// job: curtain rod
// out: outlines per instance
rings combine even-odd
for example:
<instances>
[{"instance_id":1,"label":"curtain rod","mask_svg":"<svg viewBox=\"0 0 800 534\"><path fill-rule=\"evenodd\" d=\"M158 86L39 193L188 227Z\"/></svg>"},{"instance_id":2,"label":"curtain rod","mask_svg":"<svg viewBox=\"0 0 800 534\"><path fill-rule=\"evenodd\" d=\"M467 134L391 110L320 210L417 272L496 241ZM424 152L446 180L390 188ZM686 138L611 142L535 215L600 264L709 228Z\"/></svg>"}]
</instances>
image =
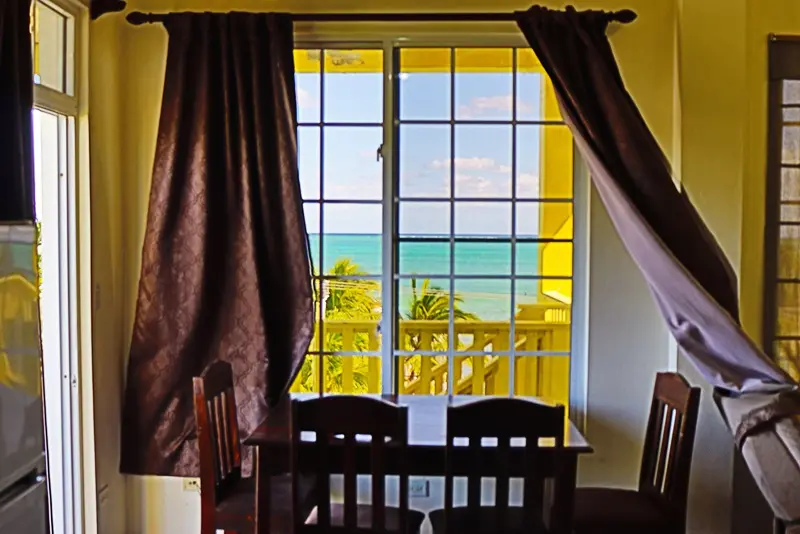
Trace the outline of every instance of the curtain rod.
<instances>
[{"instance_id":1,"label":"curtain rod","mask_svg":"<svg viewBox=\"0 0 800 534\"><path fill-rule=\"evenodd\" d=\"M324 13L302 13L292 14L293 20L297 22L516 22L517 14L513 12L503 13L466 13ZM139 25L163 22L168 14L160 13L145 13L136 11L128 14L125 19L132 25ZM609 21L627 24L634 21L638 16L634 11L626 9L619 11L606 13Z\"/></svg>"}]
</instances>

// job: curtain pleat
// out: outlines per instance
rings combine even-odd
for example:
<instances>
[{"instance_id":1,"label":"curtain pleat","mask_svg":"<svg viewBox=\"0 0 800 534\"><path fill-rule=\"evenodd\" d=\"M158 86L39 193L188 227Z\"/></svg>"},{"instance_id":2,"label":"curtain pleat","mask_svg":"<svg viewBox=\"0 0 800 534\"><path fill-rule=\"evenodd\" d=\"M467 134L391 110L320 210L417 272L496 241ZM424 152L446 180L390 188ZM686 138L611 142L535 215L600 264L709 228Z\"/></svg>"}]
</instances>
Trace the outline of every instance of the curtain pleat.
<instances>
[{"instance_id":1,"label":"curtain pleat","mask_svg":"<svg viewBox=\"0 0 800 534\"><path fill-rule=\"evenodd\" d=\"M199 473L191 379L216 360L232 363L241 435L245 436L263 419L268 403L275 404L288 389L305 356L313 332L313 309L307 239L298 179L292 22L288 15L240 13L185 13L169 15L165 23L169 38L166 74L123 411L121 471L134 474L195 476ZM246 452L245 471L249 471L250 458Z\"/></svg>"}]
</instances>

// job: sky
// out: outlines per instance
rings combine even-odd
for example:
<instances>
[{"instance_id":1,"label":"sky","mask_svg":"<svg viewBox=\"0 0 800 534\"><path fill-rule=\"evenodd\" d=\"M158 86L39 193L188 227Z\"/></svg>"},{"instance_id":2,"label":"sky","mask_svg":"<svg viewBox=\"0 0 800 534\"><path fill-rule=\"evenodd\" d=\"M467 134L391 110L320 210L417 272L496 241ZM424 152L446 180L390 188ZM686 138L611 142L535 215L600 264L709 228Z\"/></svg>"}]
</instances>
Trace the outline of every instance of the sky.
<instances>
[{"instance_id":1,"label":"sky","mask_svg":"<svg viewBox=\"0 0 800 534\"><path fill-rule=\"evenodd\" d=\"M383 100L382 73L329 73L325 74L324 95L320 94L320 74L297 73L298 122L318 122L323 111L325 122L375 124L352 126L325 126L324 131L324 198L341 200L375 200L375 204L326 204L323 213L325 233L381 234L382 163L376 157L382 138ZM404 120L450 120L450 73L402 73L400 83L400 192L399 223L401 235L450 234L449 207L451 148L449 124L402 124ZM455 196L459 198L509 199L511 195L512 149L512 125L460 125L456 124L454 140ZM511 73L456 73L455 78L455 99L456 119L483 120L511 120L513 105ZM511 202L457 202L454 208L456 235L511 235ZM517 192L520 197L536 198L538 191L539 149L539 125L519 125L517 131ZM304 199L319 198L320 154L319 127L301 125L298 135L301 185ZM534 73L519 73L517 77L517 115L519 119L540 120L540 76ZM538 205L517 204L517 235L534 235L538 232ZM319 233L319 217L317 205L306 204L306 218L309 233ZM413 198L442 199L446 202L420 202Z\"/></svg>"}]
</instances>

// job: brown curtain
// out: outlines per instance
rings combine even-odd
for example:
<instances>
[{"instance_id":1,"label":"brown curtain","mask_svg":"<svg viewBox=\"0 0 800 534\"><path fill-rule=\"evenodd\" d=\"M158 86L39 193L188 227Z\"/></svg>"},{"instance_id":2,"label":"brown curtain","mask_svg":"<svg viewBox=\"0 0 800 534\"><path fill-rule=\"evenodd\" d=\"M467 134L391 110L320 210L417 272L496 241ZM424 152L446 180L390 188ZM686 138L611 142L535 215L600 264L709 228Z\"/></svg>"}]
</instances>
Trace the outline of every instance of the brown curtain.
<instances>
[{"instance_id":1,"label":"brown curtain","mask_svg":"<svg viewBox=\"0 0 800 534\"><path fill-rule=\"evenodd\" d=\"M0 221L32 221L34 217L34 187L32 139L33 78L30 26L30 2L25 0L0 0Z\"/></svg>"},{"instance_id":2,"label":"brown curtain","mask_svg":"<svg viewBox=\"0 0 800 534\"><path fill-rule=\"evenodd\" d=\"M675 187L667 160L624 85L606 33L610 15L597 11L578 12L571 8L561 12L533 6L528 12L518 13L518 24L552 81L564 116L590 169L593 182L625 246L641 270L671 331L687 356L712 385L730 391L773 391L793 388L797 384L776 366L744 333L739 325L737 283L734 273L720 248L692 205L686 193Z\"/></svg>"},{"instance_id":3,"label":"brown curtain","mask_svg":"<svg viewBox=\"0 0 800 534\"><path fill-rule=\"evenodd\" d=\"M304 357L312 335L313 315L308 248L298 180L292 22L285 14L170 14L164 23L169 35L165 82L123 412L121 471L133 474L195 476L199 473L192 399L192 378L217 359L233 365L240 428L244 436L263 418L268 401L274 404L287 390Z\"/></svg>"}]
</instances>

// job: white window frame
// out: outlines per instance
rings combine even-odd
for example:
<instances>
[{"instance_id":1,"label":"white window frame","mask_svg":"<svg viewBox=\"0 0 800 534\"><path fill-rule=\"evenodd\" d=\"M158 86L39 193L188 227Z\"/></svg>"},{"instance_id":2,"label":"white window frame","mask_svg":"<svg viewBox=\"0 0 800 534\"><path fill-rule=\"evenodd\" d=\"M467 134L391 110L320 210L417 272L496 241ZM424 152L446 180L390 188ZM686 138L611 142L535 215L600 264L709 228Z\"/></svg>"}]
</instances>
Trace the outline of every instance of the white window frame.
<instances>
[{"instance_id":1,"label":"white window frame","mask_svg":"<svg viewBox=\"0 0 800 534\"><path fill-rule=\"evenodd\" d=\"M515 47L524 48L529 46L517 29L508 31L508 25L479 23L451 24L430 23L424 30L368 32L358 23L336 25L334 30L329 32L317 25L298 24L295 30L295 49L379 49L383 51L384 63L383 81L384 101L383 143L381 149L383 165L383 198L382 265L392 265L396 215L395 200L387 191L393 191L396 167L394 149L394 53L398 47L460 47L471 48L494 47ZM589 171L573 144L573 274L572 278L573 296L571 307L570 394L569 402L570 418L581 430L586 426L588 378L589 216L590 194ZM379 277L382 285L381 307L392 312L382 314L380 326L383 335L388 332L394 333L396 308L394 289L394 274L384 269ZM382 394L393 394L397 378L393 340L385 337L380 350ZM452 382L452 346L448 354L448 381ZM510 365L509 380L513 386L513 371L514 365ZM513 396L513 387L509 387L510 396ZM373 355L367 352L355 355ZM454 31L454 24L461 29Z\"/></svg>"},{"instance_id":2,"label":"white window frame","mask_svg":"<svg viewBox=\"0 0 800 534\"><path fill-rule=\"evenodd\" d=\"M61 349L60 398L62 450L61 455L63 481L60 488L50 487L50 496L61 500L63 515L51 518L51 531L68 534L82 534L86 528L85 500L87 480L94 478L94 455L84 455L94 447L85 447L86 440L82 417L81 403L92 397L91 380L86 381L88 389L82 379L82 367L91 360L90 314L84 313L88 299L83 294L90 285L90 248L88 212L88 159L87 66L84 60L88 55L88 6L78 0L35 0L68 17L65 56L72 64L66 75L68 95L37 83L33 85L34 109L58 115L60 124L59 142L67 158L59 162L59 171L64 173L65 180L59 184L58 270L59 274L60 345Z\"/></svg>"}]
</instances>

